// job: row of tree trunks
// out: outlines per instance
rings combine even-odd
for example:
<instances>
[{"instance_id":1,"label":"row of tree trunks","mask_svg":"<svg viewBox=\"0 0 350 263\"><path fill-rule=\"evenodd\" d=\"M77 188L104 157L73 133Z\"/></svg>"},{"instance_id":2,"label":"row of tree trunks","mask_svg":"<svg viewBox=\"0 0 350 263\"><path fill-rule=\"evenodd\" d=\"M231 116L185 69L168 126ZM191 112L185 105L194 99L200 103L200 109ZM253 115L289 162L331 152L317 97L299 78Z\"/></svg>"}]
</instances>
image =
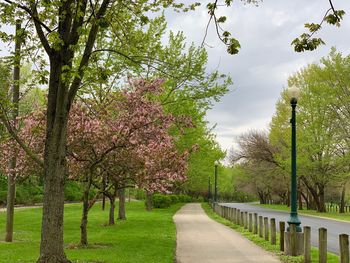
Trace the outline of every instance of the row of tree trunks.
<instances>
[{"instance_id":1,"label":"row of tree trunks","mask_svg":"<svg viewBox=\"0 0 350 263\"><path fill-rule=\"evenodd\" d=\"M118 184L115 184L114 187L113 193L108 195L108 197L110 201L109 220L109 225L114 225L115 223L115 215L114 217L115 211L115 201L117 194L119 199L118 219L119 220L126 220L125 201L126 200L125 195L125 189L123 185L123 187L119 189L118 186Z\"/></svg>"}]
</instances>

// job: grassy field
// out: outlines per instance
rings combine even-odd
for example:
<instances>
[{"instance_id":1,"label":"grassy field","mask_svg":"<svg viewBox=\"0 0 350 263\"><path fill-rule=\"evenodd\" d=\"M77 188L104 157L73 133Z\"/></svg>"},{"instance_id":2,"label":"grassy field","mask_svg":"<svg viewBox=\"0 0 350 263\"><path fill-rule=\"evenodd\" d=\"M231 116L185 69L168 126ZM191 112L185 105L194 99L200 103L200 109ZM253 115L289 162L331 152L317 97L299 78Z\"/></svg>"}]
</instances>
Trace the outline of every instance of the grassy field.
<instances>
[{"instance_id":1,"label":"grassy field","mask_svg":"<svg viewBox=\"0 0 350 263\"><path fill-rule=\"evenodd\" d=\"M89 225L88 230L89 248L78 248L80 232L81 204L66 205L65 210L64 233L65 251L70 260L77 263L94 262L98 262L135 263L139 262L146 263L170 263L174 262L175 249L176 243L176 229L172 219L173 214L182 206L179 204L167 209L155 209L151 212L146 212L144 206L144 202L132 202L126 204L126 209L127 221L119 221L113 226L104 226L108 220L108 206L105 211L101 211L101 206L98 204L92 209L89 215ZM41 225L41 208L16 210L15 217L14 243L7 243L3 242L4 238L5 220L5 213L0 211L0 262L12 263L13 262L34 262L38 258L39 252L40 233Z\"/></svg>"},{"instance_id":2,"label":"grassy field","mask_svg":"<svg viewBox=\"0 0 350 263\"><path fill-rule=\"evenodd\" d=\"M298 213L304 215L308 215L322 217L333 219L334 219L345 221L349 221L350 223L350 213L347 213L339 214L339 212L331 212L321 213L314 210L308 210L304 209L306 210L298 210ZM271 209L283 211L290 211L290 208L285 205L271 205L263 204L265 205L257 204L258 206Z\"/></svg>"},{"instance_id":3,"label":"grassy field","mask_svg":"<svg viewBox=\"0 0 350 263\"><path fill-rule=\"evenodd\" d=\"M228 220L221 217L212 211L211 207L207 203L203 203L202 206L205 211L209 217L218 222L230 227L244 236L267 251L271 252L280 258L282 262L291 263L300 263L304 262L303 257L301 256L295 257L285 256L279 249L279 245L271 245L271 243L263 238L261 238L257 235L255 235L242 227L234 224ZM336 254L328 253L327 262L330 263L339 263L339 258ZM316 248L312 248L312 262L319 262L318 257L318 251ZM277 235L277 244L279 244L279 238Z\"/></svg>"}]
</instances>

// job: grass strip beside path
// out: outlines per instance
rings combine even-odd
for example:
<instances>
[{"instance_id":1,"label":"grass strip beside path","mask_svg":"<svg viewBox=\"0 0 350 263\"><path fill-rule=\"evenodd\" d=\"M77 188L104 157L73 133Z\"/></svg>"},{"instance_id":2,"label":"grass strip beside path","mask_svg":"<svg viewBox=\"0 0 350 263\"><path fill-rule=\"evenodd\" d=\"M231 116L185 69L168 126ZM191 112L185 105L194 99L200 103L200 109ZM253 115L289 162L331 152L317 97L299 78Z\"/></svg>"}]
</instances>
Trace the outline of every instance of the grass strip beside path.
<instances>
[{"instance_id":1,"label":"grass strip beside path","mask_svg":"<svg viewBox=\"0 0 350 263\"><path fill-rule=\"evenodd\" d=\"M314 210L308 210L304 209L306 210L298 210L298 214L305 215L320 217L344 221L349 222L350 222L350 213L344 213L340 214L339 212L323 212L325 213L318 212ZM275 205L263 204L253 204L264 208L276 210L289 212L290 210L290 208L285 205L279 205L273 204Z\"/></svg>"},{"instance_id":2,"label":"grass strip beside path","mask_svg":"<svg viewBox=\"0 0 350 263\"><path fill-rule=\"evenodd\" d=\"M137 262L148 263L174 263L176 243L176 228L172 218L175 213L182 205L178 204L166 209L155 209L151 212L147 212L144 206L144 202L131 202L126 204L126 212L127 220L123 221L117 221L115 226L106 226L108 219L108 207L102 212L100 204L94 206L89 214L88 233L89 246L86 248L81 248L77 245L80 239L80 221L82 208L82 204L76 204L65 206L64 234L65 251L69 259L77 263L97 262L116 263L133 263ZM12 263L17 262L35 262L39 256L39 251L42 207L41 208L27 209L15 210L14 238L15 242L11 243L7 243L3 242L5 234L5 226L6 214L0 211L0 262Z\"/></svg>"},{"instance_id":3,"label":"grass strip beside path","mask_svg":"<svg viewBox=\"0 0 350 263\"><path fill-rule=\"evenodd\" d=\"M279 249L279 237L277 234L277 245L271 245L270 241L266 241L264 238L260 238L259 236L252 233L240 226L232 223L232 222L221 217L218 214L214 213L210 206L206 203L202 203L202 207L208 216L212 219L233 229L238 232L243 236L250 240L261 247L265 250L271 252L276 255L280 258L282 262L289 263L300 263L304 262L303 260L303 256L293 257L284 255ZM327 263L339 263L339 258L336 254L328 253ZM312 262L319 262L318 257L318 249L312 247Z\"/></svg>"}]
</instances>

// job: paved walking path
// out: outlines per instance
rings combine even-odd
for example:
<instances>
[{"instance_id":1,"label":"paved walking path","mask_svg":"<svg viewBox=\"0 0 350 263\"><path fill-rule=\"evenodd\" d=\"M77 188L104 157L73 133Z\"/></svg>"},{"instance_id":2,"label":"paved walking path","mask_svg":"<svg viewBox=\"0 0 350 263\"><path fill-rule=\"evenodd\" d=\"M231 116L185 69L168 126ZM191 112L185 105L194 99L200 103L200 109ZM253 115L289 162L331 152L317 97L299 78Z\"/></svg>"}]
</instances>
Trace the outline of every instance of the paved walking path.
<instances>
[{"instance_id":1,"label":"paved walking path","mask_svg":"<svg viewBox=\"0 0 350 263\"><path fill-rule=\"evenodd\" d=\"M205 213L200 204L187 204L179 210L174 217L177 230L177 246L176 253L177 263L231 263L235 262L250 263L258 262L261 263L271 263L280 262L278 258L265 251L230 228L219 223L209 218Z\"/></svg>"}]
</instances>

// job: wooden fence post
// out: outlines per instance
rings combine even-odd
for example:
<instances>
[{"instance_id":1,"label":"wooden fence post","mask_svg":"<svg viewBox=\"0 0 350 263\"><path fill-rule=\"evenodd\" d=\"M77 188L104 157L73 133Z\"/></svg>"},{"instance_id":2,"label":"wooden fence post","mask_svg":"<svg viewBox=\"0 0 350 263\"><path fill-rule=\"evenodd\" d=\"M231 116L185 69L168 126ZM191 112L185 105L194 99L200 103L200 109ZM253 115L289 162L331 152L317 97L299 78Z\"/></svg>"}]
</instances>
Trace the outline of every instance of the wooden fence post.
<instances>
[{"instance_id":1,"label":"wooden fence post","mask_svg":"<svg viewBox=\"0 0 350 263\"><path fill-rule=\"evenodd\" d=\"M319 228L319 263L326 263L327 261L327 229L325 228Z\"/></svg>"},{"instance_id":2,"label":"wooden fence post","mask_svg":"<svg viewBox=\"0 0 350 263\"><path fill-rule=\"evenodd\" d=\"M236 225L237 222L236 221L236 215L237 209L235 208L233 208L233 221Z\"/></svg>"},{"instance_id":3,"label":"wooden fence post","mask_svg":"<svg viewBox=\"0 0 350 263\"><path fill-rule=\"evenodd\" d=\"M271 243L272 245L276 245L276 222L275 218L271 218L270 221L270 225L271 239Z\"/></svg>"},{"instance_id":4,"label":"wooden fence post","mask_svg":"<svg viewBox=\"0 0 350 263\"><path fill-rule=\"evenodd\" d=\"M256 234L258 234L258 214L256 213L254 213L254 229L253 233Z\"/></svg>"},{"instance_id":5,"label":"wooden fence post","mask_svg":"<svg viewBox=\"0 0 350 263\"><path fill-rule=\"evenodd\" d=\"M247 229L248 229L248 212L244 212L244 228Z\"/></svg>"},{"instance_id":6,"label":"wooden fence post","mask_svg":"<svg viewBox=\"0 0 350 263\"><path fill-rule=\"evenodd\" d=\"M303 227L304 235L304 262L307 263L311 263L311 228L309 226L305 226Z\"/></svg>"},{"instance_id":7,"label":"wooden fence post","mask_svg":"<svg viewBox=\"0 0 350 263\"><path fill-rule=\"evenodd\" d=\"M263 235L263 217L261 216L259 216L259 237L261 237L262 239Z\"/></svg>"},{"instance_id":8,"label":"wooden fence post","mask_svg":"<svg viewBox=\"0 0 350 263\"><path fill-rule=\"evenodd\" d=\"M244 212L241 212L240 217L240 225L243 226L244 226Z\"/></svg>"},{"instance_id":9,"label":"wooden fence post","mask_svg":"<svg viewBox=\"0 0 350 263\"><path fill-rule=\"evenodd\" d=\"M253 230L253 224L252 220L253 218L251 213L249 213L249 229L248 227L249 232L252 232Z\"/></svg>"},{"instance_id":10,"label":"wooden fence post","mask_svg":"<svg viewBox=\"0 0 350 263\"><path fill-rule=\"evenodd\" d=\"M269 239L269 228L268 221L268 217L264 217L264 238L267 242Z\"/></svg>"},{"instance_id":11,"label":"wooden fence post","mask_svg":"<svg viewBox=\"0 0 350 263\"><path fill-rule=\"evenodd\" d=\"M339 234L339 238L340 254L340 263L348 263L349 261L349 236L346 234L341 234L340 236Z\"/></svg>"},{"instance_id":12,"label":"wooden fence post","mask_svg":"<svg viewBox=\"0 0 350 263\"><path fill-rule=\"evenodd\" d=\"M289 228L290 230L290 244L291 252L291 256L297 256L297 240L296 229L296 225L294 224L290 224Z\"/></svg>"},{"instance_id":13,"label":"wooden fence post","mask_svg":"<svg viewBox=\"0 0 350 263\"><path fill-rule=\"evenodd\" d=\"M284 251L284 238L285 226L285 222L281 221L279 223L280 239L280 251Z\"/></svg>"}]
</instances>

